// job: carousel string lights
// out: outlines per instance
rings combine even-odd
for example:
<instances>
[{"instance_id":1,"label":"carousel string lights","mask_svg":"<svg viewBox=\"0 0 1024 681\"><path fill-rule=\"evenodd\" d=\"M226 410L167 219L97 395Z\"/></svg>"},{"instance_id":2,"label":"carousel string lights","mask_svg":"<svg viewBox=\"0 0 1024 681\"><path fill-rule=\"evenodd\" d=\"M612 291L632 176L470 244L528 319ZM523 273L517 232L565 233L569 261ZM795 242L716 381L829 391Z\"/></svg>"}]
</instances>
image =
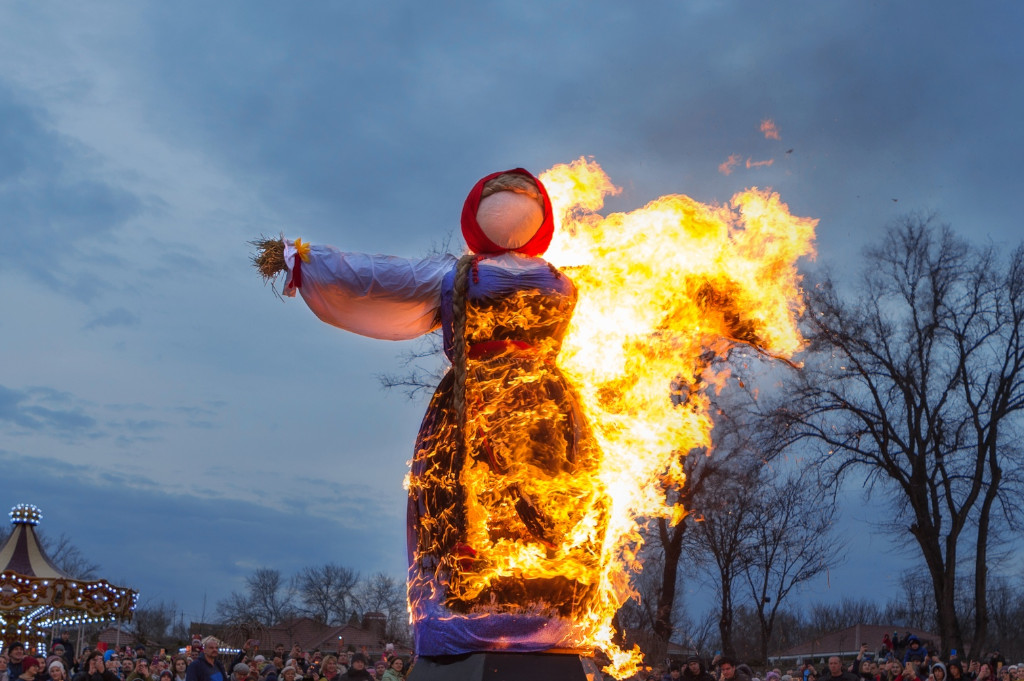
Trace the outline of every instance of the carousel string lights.
<instances>
[{"instance_id":1,"label":"carousel string lights","mask_svg":"<svg viewBox=\"0 0 1024 681\"><path fill-rule=\"evenodd\" d=\"M55 566L40 544L34 529L43 517L40 508L30 504L18 504L9 513L14 530L0 550L0 636L31 642L45 641L52 627L130 620L137 602L138 593L131 589L114 585L104 580L84 581L66 573Z\"/></svg>"}]
</instances>

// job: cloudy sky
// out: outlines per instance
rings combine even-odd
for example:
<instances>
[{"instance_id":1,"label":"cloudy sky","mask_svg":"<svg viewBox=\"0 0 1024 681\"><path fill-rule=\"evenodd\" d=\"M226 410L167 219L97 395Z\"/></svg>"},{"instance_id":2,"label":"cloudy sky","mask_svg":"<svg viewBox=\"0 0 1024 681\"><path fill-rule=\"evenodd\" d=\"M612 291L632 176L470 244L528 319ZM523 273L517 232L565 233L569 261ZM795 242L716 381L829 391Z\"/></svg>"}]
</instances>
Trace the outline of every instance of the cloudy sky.
<instances>
[{"instance_id":1,"label":"cloudy sky","mask_svg":"<svg viewBox=\"0 0 1024 681\"><path fill-rule=\"evenodd\" d=\"M914 210L934 211L964 234L1002 244L1022 236L1010 199L1017 194L1022 145L1022 4L1009 2L980 6L954 2L582 2L31 2L0 3L0 279L5 294L0 309L0 503L33 502L44 509L43 530L71 533L108 576L141 589L143 601L174 601L196 620L260 565L293 571L327 560L401 576L404 563L404 495L400 485L424 404L379 388L378 374L401 371L401 355L415 346L362 339L319 323L298 299L280 302L249 267L247 239L280 232L359 251L420 256L452 236L466 191L485 172L521 165L537 172L588 155L624 190L610 207L629 210L670 192L719 203L746 186L774 187L797 215L818 217L819 261L845 266L893 219ZM847 522L851 561L813 589L821 598L887 593L904 563L876 557L891 547L852 511ZM774 121L777 136L761 131L764 120Z\"/></svg>"}]
</instances>

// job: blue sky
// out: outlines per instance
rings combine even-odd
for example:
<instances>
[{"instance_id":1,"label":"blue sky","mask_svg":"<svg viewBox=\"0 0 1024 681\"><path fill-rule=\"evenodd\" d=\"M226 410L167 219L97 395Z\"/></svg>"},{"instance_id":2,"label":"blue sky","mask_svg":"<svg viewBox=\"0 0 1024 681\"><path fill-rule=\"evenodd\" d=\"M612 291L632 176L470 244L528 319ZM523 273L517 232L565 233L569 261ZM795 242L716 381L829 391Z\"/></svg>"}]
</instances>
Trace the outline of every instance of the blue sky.
<instances>
[{"instance_id":1,"label":"blue sky","mask_svg":"<svg viewBox=\"0 0 1024 681\"><path fill-rule=\"evenodd\" d=\"M933 211L971 238L1009 245L1022 236L1014 206L1022 150L1022 5L1006 2L979 6L953 2L521 2L517 3L179 2L37 3L24 0L0 4L0 232L7 250L0 266L4 296L0 318L0 503L35 502L44 512L43 529L73 534L81 547L94 551L105 575L141 589L144 600L174 600L196 620L260 565L285 571L329 561L400 575L404 564L404 473L423 405L379 388L377 374L401 371L400 355L411 347L359 338L320 324L299 301L279 302L250 269L247 239L280 232L357 251L421 255L453 235L465 193L481 174L520 165L536 171L586 155L595 158L623 191L609 207L628 210L669 192L720 203L747 186L773 187L798 215L818 217L819 261L845 267L892 220L913 210ZM890 546L853 513L838 540L859 550L813 594L837 598L893 585L903 562L875 557ZM759 125L773 119L781 139L766 139ZM739 160L728 175L718 169L733 155Z\"/></svg>"}]
</instances>

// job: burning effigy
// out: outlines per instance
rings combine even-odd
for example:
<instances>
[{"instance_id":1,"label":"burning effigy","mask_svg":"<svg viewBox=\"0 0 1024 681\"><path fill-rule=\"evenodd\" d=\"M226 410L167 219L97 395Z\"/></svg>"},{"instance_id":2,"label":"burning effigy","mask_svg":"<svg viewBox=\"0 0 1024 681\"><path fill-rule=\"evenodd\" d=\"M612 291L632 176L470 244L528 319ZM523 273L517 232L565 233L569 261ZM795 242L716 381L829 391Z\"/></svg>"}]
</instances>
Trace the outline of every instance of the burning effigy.
<instances>
[{"instance_id":1,"label":"burning effigy","mask_svg":"<svg viewBox=\"0 0 1024 681\"><path fill-rule=\"evenodd\" d=\"M664 489L684 482L681 455L710 443L707 390L728 384L728 370L712 370L712 360L743 344L773 357L789 358L803 346L796 321L802 307L796 260L812 253L815 220L793 216L775 193L751 190L736 195L727 206L708 206L682 195L665 196L636 211L600 216L605 197L618 191L596 162L581 159L534 176L522 168L489 175L475 184L463 207L461 225L469 253L415 258L359 254L285 238L260 240L254 261L267 279L285 271L284 295L300 294L321 321L378 339L412 339L440 328L449 368L431 399L418 434L408 480L409 605L418 655L430 657L489 651L603 650L616 677L631 674L640 660L639 650L622 650L614 643L613 615L631 594L629 576L639 570L640 520L657 516L683 517L687 510L667 505ZM687 399L671 399L670 384Z\"/></svg>"}]
</instances>

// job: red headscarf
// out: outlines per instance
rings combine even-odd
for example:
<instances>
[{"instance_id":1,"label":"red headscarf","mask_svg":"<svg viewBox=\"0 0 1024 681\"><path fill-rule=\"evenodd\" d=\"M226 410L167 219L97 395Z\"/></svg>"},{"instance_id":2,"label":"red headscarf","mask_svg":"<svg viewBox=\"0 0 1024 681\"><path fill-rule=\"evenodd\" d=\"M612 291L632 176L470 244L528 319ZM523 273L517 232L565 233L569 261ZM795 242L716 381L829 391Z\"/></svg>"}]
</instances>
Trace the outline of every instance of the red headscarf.
<instances>
[{"instance_id":1,"label":"red headscarf","mask_svg":"<svg viewBox=\"0 0 1024 681\"><path fill-rule=\"evenodd\" d=\"M463 236L470 249L476 254L497 254L512 251L531 256L538 256L544 253L550 244L553 235L554 225L551 203L546 190L542 183L525 169L516 168L510 170L493 173L479 180L468 195L463 208L461 222ZM505 173L514 173L523 175L534 181L538 188L544 204L544 216L542 224L529 241L517 248L508 248L497 245L488 238L477 222L476 217L485 183Z\"/></svg>"}]
</instances>

